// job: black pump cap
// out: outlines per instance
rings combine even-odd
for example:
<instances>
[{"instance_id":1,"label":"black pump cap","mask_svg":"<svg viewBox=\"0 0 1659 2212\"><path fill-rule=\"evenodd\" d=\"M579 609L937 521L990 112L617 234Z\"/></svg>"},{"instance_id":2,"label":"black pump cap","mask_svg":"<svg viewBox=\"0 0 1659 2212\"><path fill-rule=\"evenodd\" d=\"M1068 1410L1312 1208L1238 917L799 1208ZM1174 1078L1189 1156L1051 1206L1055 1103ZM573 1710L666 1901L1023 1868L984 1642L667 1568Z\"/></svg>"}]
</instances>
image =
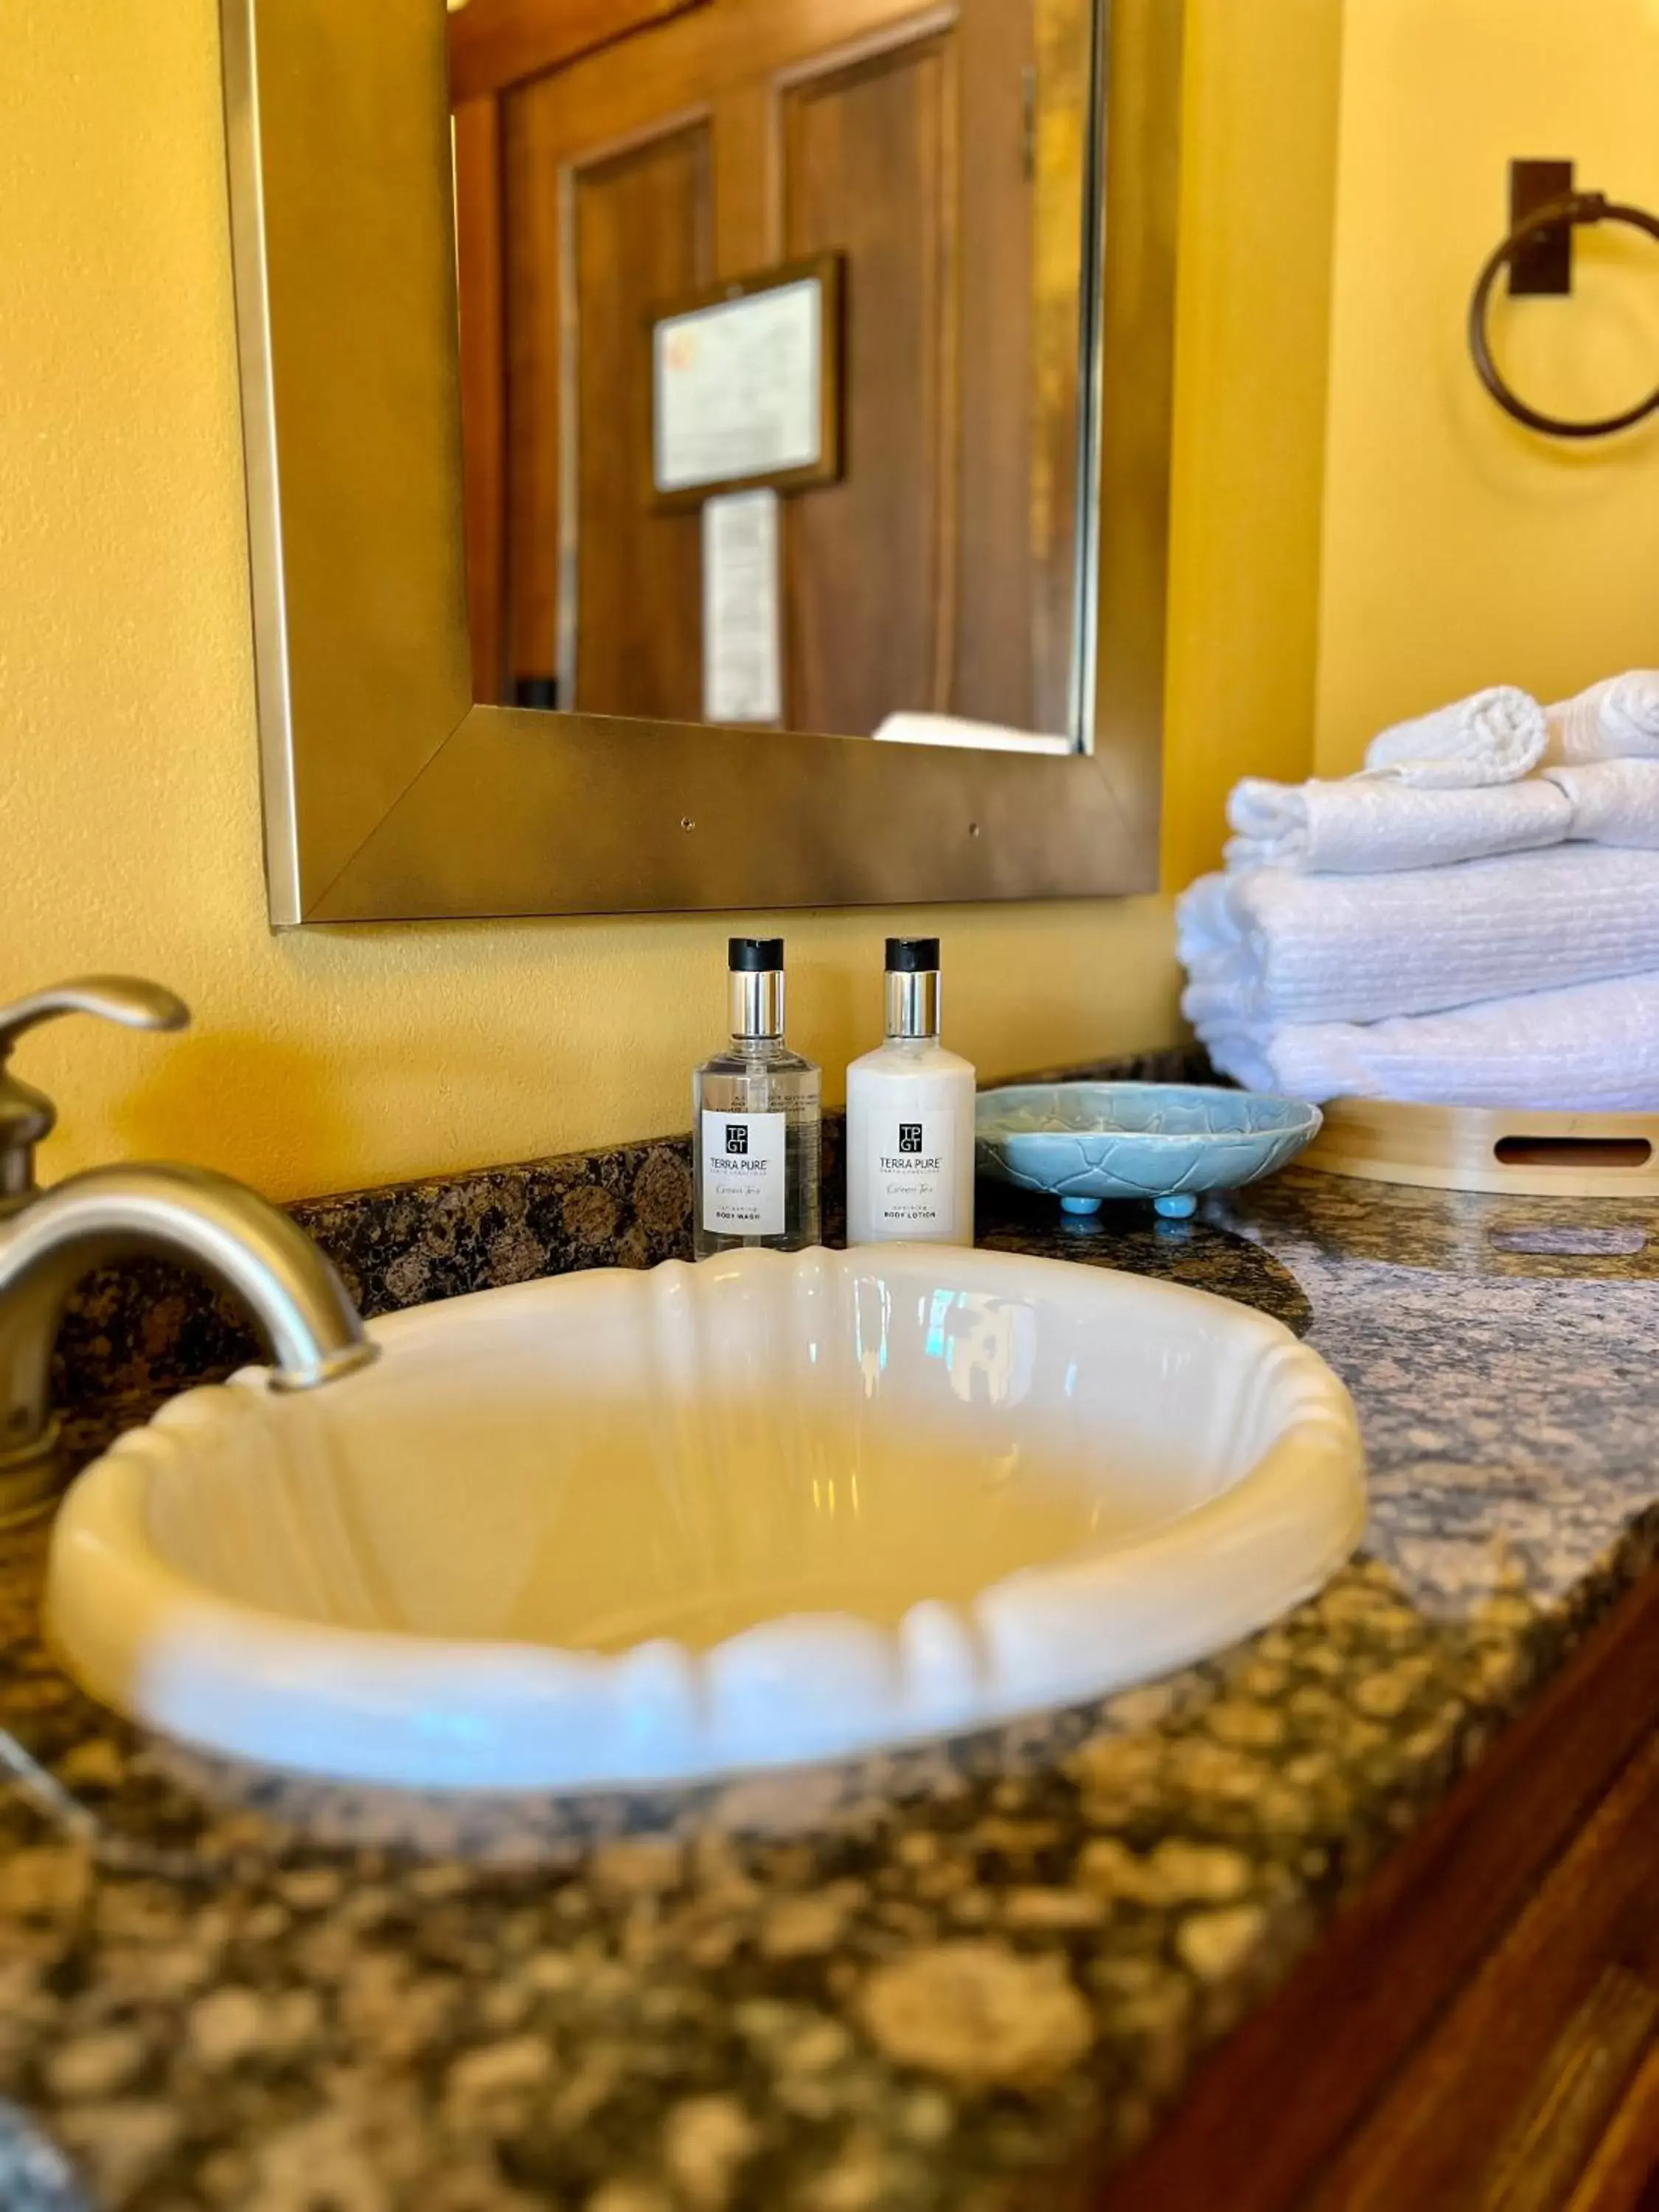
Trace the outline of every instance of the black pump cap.
<instances>
[{"instance_id":1,"label":"black pump cap","mask_svg":"<svg viewBox=\"0 0 1659 2212\"><path fill-rule=\"evenodd\" d=\"M728 941L728 968L733 973L761 973L781 972L784 968L784 940L780 938L764 939L744 938L733 938Z\"/></svg>"},{"instance_id":2,"label":"black pump cap","mask_svg":"<svg viewBox=\"0 0 1659 2212\"><path fill-rule=\"evenodd\" d=\"M940 940L936 938L890 938L886 940L885 968L888 973L924 973L936 971L940 968Z\"/></svg>"}]
</instances>

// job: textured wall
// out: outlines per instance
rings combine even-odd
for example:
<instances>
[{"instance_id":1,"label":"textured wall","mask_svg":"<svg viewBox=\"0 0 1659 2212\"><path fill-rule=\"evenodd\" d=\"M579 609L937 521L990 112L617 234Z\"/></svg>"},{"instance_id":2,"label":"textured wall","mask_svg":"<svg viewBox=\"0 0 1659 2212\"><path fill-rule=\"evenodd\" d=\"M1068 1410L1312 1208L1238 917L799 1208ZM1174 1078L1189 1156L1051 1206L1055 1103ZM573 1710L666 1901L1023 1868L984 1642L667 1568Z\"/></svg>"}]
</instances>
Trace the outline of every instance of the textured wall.
<instances>
[{"instance_id":1,"label":"textured wall","mask_svg":"<svg viewBox=\"0 0 1659 2212\"><path fill-rule=\"evenodd\" d=\"M1298 780L1311 771L1319 607L1327 364L1343 21L1342 0L1187 0L1187 52L1170 606L1170 663L1163 849L1165 881L1178 885L1217 862L1226 790L1245 773Z\"/></svg>"},{"instance_id":2,"label":"textured wall","mask_svg":"<svg viewBox=\"0 0 1659 2212\"><path fill-rule=\"evenodd\" d=\"M185 1155L241 1173L283 1196L659 1132L688 1121L687 1070L714 1042L724 1014L723 921L557 922L269 936L264 919L242 506L214 0L15 9L0 88L0 994L87 968L132 968L172 983L198 1010L191 1036L157 1042L70 1024L29 1039L21 1065L60 1098L66 1126L49 1151L52 1173L119 1153ZM1167 906L1146 901L907 915L946 938L951 1041L990 1072L1169 1041L1176 1028ZM836 1097L846 1058L873 1041L881 936L896 917L860 914L787 918L798 1040L825 1061Z\"/></svg>"},{"instance_id":3,"label":"textured wall","mask_svg":"<svg viewBox=\"0 0 1659 2212\"><path fill-rule=\"evenodd\" d=\"M1472 282L1507 228L1507 167L1510 156L1574 158L1580 184L1659 210L1659 0L1352 0L1346 9L1326 492L1317 756L1322 773L1347 772L1376 726L1480 685L1504 679L1558 696L1624 665L1659 664L1659 418L1626 437L1583 449L1540 439L1504 417L1480 386L1465 349L1464 319ZM1631 231L1580 233L1577 295L1497 303L1497 343L1518 388L1544 407L1595 415L1635 399L1659 381L1659 247Z\"/></svg>"}]
</instances>

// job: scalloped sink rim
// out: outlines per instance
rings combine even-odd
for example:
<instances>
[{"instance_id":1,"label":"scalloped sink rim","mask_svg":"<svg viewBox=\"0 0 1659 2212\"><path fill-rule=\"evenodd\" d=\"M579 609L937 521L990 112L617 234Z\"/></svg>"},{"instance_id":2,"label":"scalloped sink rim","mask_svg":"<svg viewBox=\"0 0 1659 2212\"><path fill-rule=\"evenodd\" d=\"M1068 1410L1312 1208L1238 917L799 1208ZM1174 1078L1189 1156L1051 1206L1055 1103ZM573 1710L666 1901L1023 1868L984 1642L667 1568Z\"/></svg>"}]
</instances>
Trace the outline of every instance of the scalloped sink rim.
<instances>
[{"instance_id":1,"label":"scalloped sink rim","mask_svg":"<svg viewBox=\"0 0 1659 2212\"><path fill-rule=\"evenodd\" d=\"M183 1395L120 1440L73 1484L53 1533L46 1604L48 1638L70 1671L94 1698L199 1748L337 1780L424 1789L559 1790L672 1785L953 1735L1103 1694L1224 1649L1319 1589L1358 1543L1366 1512L1361 1445L1349 1396L1323 1360L1273 1320L1230 1300L1104 1268L947 1248L891 1246L837 1253L736 1253L704 1264L562 1276L409 1310L371 1324L385 1355L372 1369L301 1397L269 1391L264 1369ZM201 1566L216 1534L280 1553L287 1511L246 1468L319 1419L365 1439L401 1390L481 1389L538 1361L556 1391L616 1360L685 1414L716 1382L741 1394L759 1352L782 1406L822 1392L857 1394L854 1420L935 1419L977 1450L1100 1454L1104 1483L1118 1440L1183 1428L1169 1451L1171 1514L1124 1540L1087 1544L990 1581L966 1602L920 1599L890 1628L845 1612L783 1612L699 1651L661 1635L613 1653L355 1626L246 1601ZM239 1496L268 1524L236 1536ZM959 1319L962 1358L938 1346ZM879 1361L869 1345L875 1313L884 1315Z\"/></svg>"}]
</instances>

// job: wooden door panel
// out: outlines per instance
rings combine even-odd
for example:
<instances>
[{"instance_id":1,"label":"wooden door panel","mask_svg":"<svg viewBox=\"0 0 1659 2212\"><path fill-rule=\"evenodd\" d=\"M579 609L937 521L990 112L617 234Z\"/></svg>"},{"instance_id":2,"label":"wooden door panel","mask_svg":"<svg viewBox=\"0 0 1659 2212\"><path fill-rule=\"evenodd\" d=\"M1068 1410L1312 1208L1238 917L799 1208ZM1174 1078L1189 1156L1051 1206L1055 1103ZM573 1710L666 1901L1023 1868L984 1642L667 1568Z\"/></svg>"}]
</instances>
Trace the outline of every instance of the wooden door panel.
<instances>
[{"instance_id":1,"label":"wooden door panel","mask_svg":"<svg viewBox=\"0 0 1659 2212\"><path fill-rule=\"evenodd\" d=\"M1054 229L1033 188L1032 89L1046 99L1033 9L1062 21L1074 57L1086 54L1086 0L580 0L584 20L635 23L633 33L501 92L506 279L506 528L507 676L561 675L560 705L645 716L701 714L701 529L695 517L657 515L644 494L649 405L646 317L677 292L823 251L842 254L847 269L844 481L786 500L782 531L787 720L795 729L866 732L897 708L932 708L1023 726L1062 726L1069 632L1070 502L1065 356L1076 340L1058 272L1079 229L1071 210ZM561 0L498 0L497 25L552 19ZM1054 297L1034 309L1036 257L1052 273Z\"/></svg>"},{"instance_id":2,"label":"wooden door panel","mask_svg":"<svg viewBox=\"0 0 1659 2212\"><path fill-rule=\"evenodd\" d=\"M772 88L765 81L753 81L723 89L715 97L713 112L715 173L715 277L720 280L741 279L771 264L780 258L773 247L772 217L766 185L769 173L775 107Z\"/></svg>"},{"instance_id":3,"label":"wooden door panel","mask_svg":"<svg viewBox=\"0 0 1659 2212\"><path fill-rule=\"evenodd\" d=\"M782 249L787 259L837 249L845 256L843 479L789 501L785 522L787 700L793 727L848 734L871 732L890 711L942 706L950 669L956 311L956 64L952 33L941 32L794 82L784 93L781 121Z\"/></svg>"},{"instance_id":4,"label":"wooden door panel","mask_svg":"<svg viewBox=\"0 0 1659 2212\"><path fill-rule=\"evenodd\" d=\"M706 0L465 0L465 4L449 15L447 26L451 95L453 103L489 94L569 63L576 58L701 4Z\"/></svg>"},{"instance_id":5,"label":"wooden door panel","mask_svg":"<svg viewBox=\"0 0 1659 2212\"><path fill-rule=\"evenodd\" d=\"M649 316L665 302L708 282L713 270L712 144L709 124L702 120L574 172L570 178L573 311L564 321L565 390L574 392L575 653L571 704L585 711L659 719L699 720L702 710L701 519L698 512L661 512L650 499L651 356L647 336Z\"/></svg>"},{"instance_id":6,"label":"wooden door panel","mask_svg":"<svg viewBox=\"0 0 1659 2212\"><path fill-rule=\"evenodd\" d=\"M536 84L502 97L504 257L506 266L507 441L504 466L507 557L507 617L509 679L547 679L556 672L559 623L562 457L561 305L564 245L561 229L562 150L556 131L550 128L544 87Z\"/></svg>"},{"instance_id":7,"label":"wooden door panel","mask_svg":"<svg viewBox=\"0 0 1659 2212\"><path fill-rule=\"evenodd\" d=\"M562 129L569 154L582 160L623 140L653 133L669 121L743 86L769 86L866 43L938 30L956 20L957 0L705 0L703 4L607 47L584 55L542 81L559 101ZM988 6L1025 8L1030 0L986 0Z\"/></svg>"},{"instance_id":8,"label":"wooden door panel","mask_svg":"<svg viewBox=\"0 0 1659 2212\"><path fill-rule=\"evenodd\" d=\"M481 702L498 703L502 696L506 568L505 468L507 448L502 151L499 101L489 98L470 100L457 109L453 125L457 191L459 343L465 495L465 558L475 698Z\"/></svg>"},{"instance_id":9,"label":"wooden door panel","mask_svg":"<svg viewBox=\"0 0 1659 2212\"><path fill-rule=\"evenodd\" d=\"M1032 596L1032 147L1027 133L1028 100L1035 99L1033 9L1010 0L963 0L957 37L961 93L961 285L955 505L956 610L948 700L955 713L1018 728L1039 726L1035 719L1030 605Z\"/></svg>"}]
</instances>

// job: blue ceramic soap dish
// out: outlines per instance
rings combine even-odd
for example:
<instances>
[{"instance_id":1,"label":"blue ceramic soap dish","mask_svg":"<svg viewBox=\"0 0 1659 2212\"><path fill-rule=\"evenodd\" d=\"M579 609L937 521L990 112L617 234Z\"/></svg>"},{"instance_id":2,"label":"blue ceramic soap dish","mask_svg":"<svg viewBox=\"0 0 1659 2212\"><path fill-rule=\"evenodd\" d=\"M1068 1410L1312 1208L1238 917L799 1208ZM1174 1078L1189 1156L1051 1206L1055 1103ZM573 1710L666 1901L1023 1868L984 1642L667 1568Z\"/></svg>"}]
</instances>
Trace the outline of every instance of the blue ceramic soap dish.
<instances>
[{"instance_id":1,"label":"blue ceramic soap dish","mask_svg":"<svg viewBox=\"0 0 1659 2212\"><path fill-rule=\"evenodd\" d=\"M1105 1200L1151 1200L1160 1216L1180 1218L1192 1214L1200 1193L1237 1188L1280 1170L1316 1135L1323 1119L1318 1107L1289 1099L1215 1087L1136 1082L1073 1082L1006 1087L983 1093L976 1103L976 1163L979 1172L1018 1187L1055 1195L1067 1214L1093 1214Z\"/></svg>"}]
</instances>

